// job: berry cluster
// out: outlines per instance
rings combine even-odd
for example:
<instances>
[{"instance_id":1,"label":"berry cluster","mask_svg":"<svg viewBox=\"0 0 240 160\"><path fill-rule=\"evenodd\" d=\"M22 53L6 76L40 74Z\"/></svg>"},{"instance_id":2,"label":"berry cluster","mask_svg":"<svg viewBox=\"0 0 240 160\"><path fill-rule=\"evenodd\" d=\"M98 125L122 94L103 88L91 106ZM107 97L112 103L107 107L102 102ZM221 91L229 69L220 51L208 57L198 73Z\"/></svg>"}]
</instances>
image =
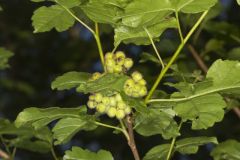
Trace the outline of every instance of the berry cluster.
<instances>
[{"instance_id":1,"label":"berry cluster","mask_svg":"<svg viewBox=\"0 0 240 160\"><path fill-rule=\"evenodd\" d=\"M123 119L126 115L131 113L131 107L126 104L125 103L122 99L121 95L118 93L114 95L110 96L105 96L100 93L96 93L94 94L89 96L89 100L87 104L89 108L94 109L95 109L100 113L105 113L110 117L112 118L115 117L119 119Z\"/></svg>"},{"instance_id":2,"label":"berry cluster","mask_svg":"<svg viewBox=\"0 0 240 160\"><path fill-rule=\"evenodd\" d=\"M129 96L134 97L136 98L145 96L147 93L146 81L143 78L141 74L142 73L137 72L133 72L130 79L127 80L124 85L124 92Z\"/></svg>"},{"instance_id":3,"label":"berry cluster","mask_svg":"<svg viewBox=\"0 0 240 160\"><path fill-rule=\"evenodd\" d=\"M124 53L124 52L119 51L114 54L109 52L110 53L106 53L105 57L106 71L109 73L124 73L130 69L133 65L133 63L132 59L128 58L127 59Z\"/></svg>"}]
</instances>

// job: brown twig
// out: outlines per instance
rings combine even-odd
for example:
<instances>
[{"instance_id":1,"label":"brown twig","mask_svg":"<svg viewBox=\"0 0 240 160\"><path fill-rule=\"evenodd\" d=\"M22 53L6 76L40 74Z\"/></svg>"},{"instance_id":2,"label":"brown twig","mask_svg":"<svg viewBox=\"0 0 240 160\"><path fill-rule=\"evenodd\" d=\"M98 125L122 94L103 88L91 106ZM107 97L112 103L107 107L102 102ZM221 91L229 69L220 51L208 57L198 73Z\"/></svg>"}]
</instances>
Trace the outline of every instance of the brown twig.
<instances>
[{"instance_id":1,"label":"brown twig","mask_svg":"<svg viewBox=\"0 0 240 160\"><path fill-rule=\"evenodd\" d=\"M7 153L0 149L0 157L7 160L11 158L10 157Z\"/></svg>"},{"instance_id":2,"label":"brown twig","mask_svg":"<svg viewBox=\"0 0 240 160\"><path fill-rule=\"evenodd\" d=\"M206 74L208 70L208 68L204 61L202 59L199 55L198 53L193 46L189 44L188 47L189 50L193 57L197 63L200 69ZM238 107L234 107L233 110L236 115L240 118L240 109Z\"/></svg>"},{"instance_id":3,"label":"brown twig","mask_svg":"<svg viewBox=\"0 0 240 160\"><path fill-rule=\"evenodd\" d=\"M193 46L189 44L188 46L187 44L187 46L190 51L190 52L195 60L202 71L206 74L208 70L208 67L207 66L197 52Z\"/></svg>"},{"instance_id":4,"label":"brown twig","mask_svg":"<svg viewBox=\"0 0 240 160\"><path fill-rule=\"evenodd\" d=\"M132 152L134 156L135 160L140 160L140 158L136 145L134 136L133 127L133 120L131 116L127 116L126 121L127 126L128 130L129 138L128 144L131 149Z\"/></svg>"}]
</instances>

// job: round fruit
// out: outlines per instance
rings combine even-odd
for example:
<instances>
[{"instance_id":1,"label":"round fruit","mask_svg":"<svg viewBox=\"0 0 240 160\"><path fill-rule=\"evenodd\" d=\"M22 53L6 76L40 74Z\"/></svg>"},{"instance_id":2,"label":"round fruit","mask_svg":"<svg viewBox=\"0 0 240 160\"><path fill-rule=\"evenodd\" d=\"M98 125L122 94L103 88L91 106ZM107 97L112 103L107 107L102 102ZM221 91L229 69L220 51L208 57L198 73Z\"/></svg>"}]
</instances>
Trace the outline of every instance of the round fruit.
<instances>
[{"instance_id":1,"label":"round fruit","mask_svg":"<svg viewBox=\"0 0 240 160\"><path fill-rule=\"evenodd\" d=\"M122 101L122 98L120 94L116 94L115 97L116 101L118 102Z\"/></svg>"},{"instance_id":2,"label":"round fruit","mask_svg":"<svg viewBox=\"0 0 240 160\"><path fill-rule=\"evenodd\" d=\"M95 101L97 102L101 102L103 97L101 93L96 93L95 96Z\"/></svg>"},{"instance_id":3,"label":"round fruit","mask_svg":"<svg viewBox=\"0 0 240 160\"><path fill-rule=\"evenodd\" d=\"M94 95L90 95L89 98L89 100L93 100L91 101L95 100L95 96Z\"/></svg>"},{"instance_id":4,"label":"round fruit","mask_svg":"<svg viewBox=\"0 0 240 160\"><path fill-rule=\"evenodd\" d=\"M133 72L131 76L132 76L133 80L136 82L140 81L143 77L142 77L141 73L140 73L136 71L134 72Z\"/></svg>"},{"instance_id":5,"label":"round fruit","mask_svg":"<svg viewBox=\"0 0 240 160\"><path fill-rule=\"evenodd\" d=\"M116 117L119 119L123 119L125 116L125 112L122 110L117 110L116 113Z\"/></svg>"},{"instance_id":6,"label":"round fruit","mask_svg":"<svg viewBox=\"0 0 240 160\"><path fill-rule=\"evenodd\" d=\"M105 58L106 60L109 59L113 59L113 54L110 52L109 52L105 54Z\"/></svg>"},{"instance_id":7,"label":"round fruit","mask_svg":"<svg viewBox=\"0 0 240 160\"><path fill-rule=\"evenodd\" d=\"M87 102L88 107L92 109L94 109L96 107L94 103L94 101L91 101L91 100Z\"/></svg>"},{"instance_id":8,"label":"round fruit","mask_svg":"<svg viewBox=\"0 0 240 160\"><path fill-rule=\"evenodd\" d=\"M124 111L126 114L130 114L131 112L131 108L129 106L125 108Z\"/></svg>"},{"instance_id":9,"label":"round fruit","mask_svg":"<svg viewBox=\"0 0 240 160\"><path fill-rule=\"evenodd\" d=\"M101 103L99 104L98 104L96 108L98 112L103 113L105 112L106 108L107 107L103 104Z\"/></svg>"},{"instance_id":10,"label":"round fruit","mask_svg":"<svg viewBox=\"0 0 240 160\"><path fill-rule=\"evenodd\" d=\"M116 106L117 103L115 98L114 97L110 97L110 104L109 102L110 106Z\"/></svg>"},{"instance_id":11,"label":"round fruit","mask_svg":"<svg viewBox=\"0 0 240 160\"><path fill-rule=\"evenodd\" d=\"M110 103L110 101L109 97L103 97L102 102L102 103L106 105Z\"/></svg>"},{"instance_id":12,"label":"round fruit","mask_svg":"<svg viewBox=\"0 0 240 160\"><path fill-rule=\"evenodd\" d=\"M134 79L128 79L127 81L126 79L125 86L130 88L134 87L135 83L133 80Z\"/></svg>"},{"instance_id":13,"label":"round fruit","mask_svg":"<svg viewBox=\"0 0 240 160\"><path fill-rule=\"evenodd\" d=\"M126 69L130 69L133 65L133 63L132 59L128 58L126 58L124 62L124 66Z\"/></svg>"},{"instance_id":14,"label":"round fruit","mask_svg":"<svg viewBox=\"0 0 240 160\"><path fill-rule=\"evenodd\" d=\"M141 88L139 92L140 97L141 96L145 96L147 93L147 88L145 86Z\"/></svg>"},{"instance_id":15,"label":"round fruit","mask_svg":"<svg viewBox=\"0 0 240 160\"><path fill-rule=\"evenodd\" d=\"M119 101L121 102L118 102L117 106L119 109L123 109L127 106L126 105L123 101Z\"/></svg>"},{"instance_id":16,"label":"round fruit","mask_svg":"<svg viewBox=\"0 0 240 160\"><path fill-rule=\"evenodd\" d=\"M145 86L146 85L146 81L144 79L140 79L142 80L138 81L139 84Z\"/></svg>"},{"instance_id":17,"label":"round fruit","mask_svg":"<svg viewBox=\"0 0 240 160\"><path fill-rule=\"evenodd\" d=\"M116 108L112 107L110 107L107 112L107 115L112 118L116 116L116 112L117 112Z\"/></svg>"},{"instance_id":18,"label":"round fruit","mask_svg":"<svg viewBox=\"0 0 240 160\"><path fill-rule=\"evenodd\" d=\"M93 74L91 79L93 80L96 80L101 77L101 73L97 72L96 72L94 73Z\"/></svg>"},{"instance_id":19,"label":"round fruit","mask_svg":"<svg viewBox=\"0 0 240 160\"><path fill-rule=\"evenodd\" d=\"M116 51L115 58L116 59L120 59L118 58L125 59L125 55L124 52L120 51L118 51L117 53Z\"/></svg>"},{"instance_id":20,"label":"round fruit","mask_svg":"<svg viewBox=\"0 0 240 160\"><path fill-rule=\"evenodd\" d=\"M120 65L115 65L114 67L114 71L115 73L119 73L122 72L122 66Z\"/></svg>"}]
</instances>

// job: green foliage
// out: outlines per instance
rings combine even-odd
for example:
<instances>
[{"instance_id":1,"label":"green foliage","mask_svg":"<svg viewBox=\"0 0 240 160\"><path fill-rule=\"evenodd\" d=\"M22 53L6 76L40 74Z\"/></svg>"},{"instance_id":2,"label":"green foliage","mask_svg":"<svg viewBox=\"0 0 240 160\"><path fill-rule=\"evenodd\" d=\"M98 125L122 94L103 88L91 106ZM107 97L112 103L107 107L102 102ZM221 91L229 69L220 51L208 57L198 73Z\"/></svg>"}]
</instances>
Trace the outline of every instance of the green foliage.
<instances>
[{"instance_id":1,"label":"green foliage","mask_svg":"<svg viewBox=\"0 0 240 160\"><path fill-rule=\"evenodd\" d=\"M227 141L220 143L216 148L215 147L211 153L211 155L214 159L215 160L236 160L240 159L240 143L238 141L234 140L227 140Z\"/></svg>"},{"instance_id":2,"label":"green foliage","mask_svg":"<svg viewBox=\"0 0 240 160\"><path fill-rule=\"evenodd\" d=\"M71 139L78 131L83 130L90 131L96 129L97 126L94 124L94 120L90 117L86 118L88 117L81 118L83 117L79 118L65 118L58 121L58 122L53 129L54 137L54 138L58 140L54 143L57 145L58 144L62 144L67 142L71 140Z\"/></svg>"},{"instance_id":3,"label":"green foliage","mask_svg":"<svg viewBox=\"0 0 240 160\"><path fill-rule=\"evenodd\" d=\"M169 139L177 136L180 134L178 130L178 126L176 122L173 120L173 116L169 114L158 109L150 109L148 114L143 115L139 114L136 116L135 123L136 123L134 129L140 134L144 136L153 136L151 135L161 134L165 139Z\"/></svg>"},{"instance_id":4,"label":"green foliage","mask_svg":"<svg viewBox=\"0 0 240 160\"><path fill-rule=\"evenodd\" d=\"M58 5L52 5L54 6L46 7L44 6L39 8L35 11L33 16L32 18L33 24L32 22L34 29L34 33L43 32L49 31L54 28L59 32L64 31L68 29L74 24L75 20L64 8Z\"/></svg>"},{"instance_id":5,"label":"green foliage","mask_svg":"<svg viewBox=\"0 0 240 160\"><path fill-rule=\"evenodd\" d=\"M21 112L16 119L15 123L17 127L28 126L32 126L37 129L39 129L45 126L51 122L55 120L60 119L67 117L77 118L81 116L81 115L86 116L85 113L86 113L86 109L82 107L76 108L65 108L53 107L44 109L36 108L28 108Z\"/></svg>"},{"instance_id":6,"label":"green foliage","mask_svg":"<svg viewBox=\"0 0 240 160\"><path fill-rule=\"evenodd\" d=\"M13 53L9 51L4 48L0 47L0 70L4 69L10 66L7 64L8 63L8 59L13 56Z\"/></svg>"},{"instance_id":7,"label":"green foliage","mask_svg":"<svg viewBox=\"0 0 240 160\"><path fill-rule=\"evenodd\" d=\"M4 119L0 119L0 132L1 140L9 145L9 147L15 147L35 152L44 153L50 152L52 144L52 135L50 131L47 127L45 127L40 130L34 130L33 128L29 127L23 127L17 128L14 124L9 122L9 121ZM15 138L10 138L10 137L14 137Z\"/></svg>"},{"instance_id":8,"label":"green foliage","mask_svg":"<svg viewBox=\"0 0 240 160\"><path fill-rule=\"evenodd\" d=\"M91 32L96 41L104 71L103 73L68 72L56 78L51 85L51 89L62 90L68 90L75 88L78 93L90 94L87 104L90 111L89 113L86 106L72 108L62 108L58 107L44 108L27 108L20 113L13 124L6 120L0 120L0 134L10 147L16 147L45 153L53 150L53 145L60 145L69 142L79 131L93 131L99 126L110 128L119 133L123 133L131 148L135 159L139 160L134 140L134 131L143 136L147 137L160 134L165 140L172 139L170 143L157 145L147 152L143 160L169 160L175 151L184 154L193 154L197 153L199 146L210 143L219 144L216 137L194 137L179 139L182 133L181 128L183 123L191 122L191 129L195 130L206 129L223 120L229 97L231 101L238 100L240 93L240 62L235 60L239 58L239 48L235 47L226 54L234 60L216 60L209 69L205 78L198 70L192 73L186 72L180 67L173 66L174 62L191 36L199 26L210 9L216 4L218 0L86 0L31 0L35 2L43 2L50 1L49 5L38 8L32 16L32 24L34 28L34 33L44 32L55 29L59 32L65 31L74 25L75 21L79 22ZM133 43L137 45L152 45L158 58L146 53L142 54L142 61L150 61L162 66L161 72L148 93L147 82L139 72L133 72L130 78L126 73L133 65L133 60L126 57L122 51L114 53L121 42L126 44ZM158 52L154 42L159 40L164 31L171 28L178 29L181 41L173 56L163 62L162 57ZM108 151L102 150L96 153L73 146L72 151L66 151L63 160L113 160L113 156ZM239 143L231 140L222 143L215 148L211 154L216 159L239 159ZM106 24L112 27L114 31L114 50L104 56L100 40L98 23ZM216 24L206 22L206 26L201 26L194 38L194 42L204 28L207 32L215 32L221 30L220 34L230 34L230 38L238 41L233 31L234 27L226 23ZM208 41L200 57L213 52L221 55L226 52L224 48L225 42L214 37ZM166 84L176 90L170 94L165 94L164 90L159 91L165 95L156 94L157 88L164 77L170 77L172 80L166 79ZM0 47L0 69L7 68L8 59L14 54ZM180 23L180 18L194 18L193 14L204 12L195 24L188 25ZM119 123L113 126L102 122L102 114L106 114L111 118L116 117ZM81 20L80 16L95 24L95 30ZM193 26L186 36L182 33L181 28L185 31L192 25ZM215 13L211 13L206 21L215 17ZM170 68L173 73L166 73ZM74 15L80 13L85 15ZM178 83L169 83L174 81Z\"/></svg>"},{"instance_id":9,"label":"green foliage","mask_svg":"<svg viewBox=\"0 0 240 160\"><path fill-rule=\"evenodd\" d=\"M106 150L101 150L96 153L88 151L89 150L85 150L78 147L74 147L73 146L72 151L66 151L66 153L63 158L65 160L113 160L113 158L110 152L104 151Z\"/></svg>"},{"instance_id":10,"label":"green foliage","mask_svg":"<svg viewBox=\"0 0 240 160\"><path fill-rule=\"evenodd\" d=\"M214 137L191 137L193 138L188 138L182 139L176 142L176 144L174 148L174 152L179 152L182 154L193 154L197 152L199 147L199 146L211 143L217 144L218 142L216 138ZM166 160L167 156L170 146L170 144L163 144L154 147L149 151L148 152L143 159L144 160Z\"/></svg>"},{"instance_id":11,"label":"green foliage","mask_svg":"<svg viewBox=\"0 0 240 160\"><path fill-rule=\"evenodd\" d=\"M63 75L56 78L52 83L51 88L53 89L62 90L69 89L82 85L80 84L85 84L90 79L91 75L92 74L81 72L70 72L63 74Z\"/></svg>"},{"instance_id":12,"label":"green foliage","mask_svg":"<svg viewBox=\"0 0 240 160\"><path fill-rule=\"evenodd\" d=\"M111 92L116 91L120 92L123 91L123 86L125 82L128 78L128 76L116 74L112 73L114 74L106 74L101 77L98 79L94 81L89 81L86 83L79 85L79 87L77 87L77 91L79 92L90 93L98 92L109 93L113 93Z\"/></svg>"}]
</instances>

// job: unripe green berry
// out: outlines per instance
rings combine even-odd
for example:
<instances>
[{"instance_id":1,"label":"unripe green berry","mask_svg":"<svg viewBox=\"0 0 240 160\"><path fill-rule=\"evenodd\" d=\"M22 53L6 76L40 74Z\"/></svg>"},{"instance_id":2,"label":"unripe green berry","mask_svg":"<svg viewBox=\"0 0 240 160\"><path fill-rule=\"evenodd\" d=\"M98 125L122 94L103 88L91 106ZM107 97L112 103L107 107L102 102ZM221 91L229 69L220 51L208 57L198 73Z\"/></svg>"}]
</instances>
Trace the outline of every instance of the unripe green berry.
<instances>
[{"instance_id":1,"label":"unripe green berry","mask_svg":"<svg viewBox=\"0 0 240 160\"><path fill-rule=\"evenodd\" d=\"M134 92L138 92L137 93L142 89L142 85L136 84L135 84L133 88Z\"/></svg>"},{"instance_id":2,"label":"unripe green berry","mask_svg":"<svg viewBox=\"0 0 240 160\"><path fill-rule=\"evenodd\" d=\"M105 59L108 60L109 59L113 59L113 54L110 52L109 52L105 54Z\"/></svg>"},{"instance_id":3,"label":"unripe green berry","mask_svg":"<svg viewBox=\"0 0 240 160\"><path fill-rule=\"evenodd\" d=\"M110 67L114 67L115 65L115 61L113 59L109 59L107 60L106 61L106 66L110 68Z\"/></svg>"},{"instance_id":4,"label":"unripe green berry","mask_svg":"<svg viewBox=\"0 0 240 160\"><path fill-rule=\"evenodd\" d=\"M133 95L132 94L132 89L128 87L124 87L124 92L129 96Z\"/></svg>"},{"instance_id":5,"label":"unripe green berry","mask_svg":"<svg viewBox=\"0 0 240 160\"><path fill-rule=\"evenodd\" d=\"M109 97L103 97L102 102L103 104L108 105L110 102Z\"/></svg>"},{"instance_id":6,"label":"unripe green berry","mask_svg":"<svg viewBox=\"0 0 240 160\"><path fill-rule=\"evenodd\" d=\"M107 107L103 104L101 103L99 104L98 104L96 108L98 112L103 113L105 112L106 108Z\"/></svg>"},{"instance_id":7,"label":"unripe green berry","mask_svg":"<svg viewBox=\"0 0 240 160\"><path fill-rule=\"evenodd\" d=\"M116 94L115 97L116 101L118 102L122 101L122 98L120 94Z\"/></svg>"},{"instance_id":8,"label":"unripe green berry","mask_svg":"<svg viewBox=\"0 0 240 160\"><path fill-rule=\"evenodd\" d=\"M94 95L90 95L89 98L89 100L93 100L91 101L95 100L95 96Z\"/></svg>"},{"instance_id":9,"label":"unripe green berry","mask_svg":"<svg viewBox=\"0 0 240 160\"><path fill-rule=\"evenodd\" d=\"M91 80L96 80L101 77L101 73L97 72L95 72L94 74L93 72L93 76L92 74Z\"/></svg>"},{"instance_id":10,"label":"unripe green berry","mask_svg":"<svg viewBox=\"0 0 240 160\"><path fill-rule=\"evenodd\" d=\"M124 52L120 51L117 51L115 54L115 59L116 59L120 58L125 59L125 55Z\"/></svg>"},{"instance_id":11,"label":"unripe green berry","mask_svg":"<svg viewBox=\"0 0 240 160\"><path fill-rule=\"evenodd\" d=\"M87 106L92 109L94 109L96 107L94 101L91 101L91 100L87 102Z\"/></svg>"},{"instance_id":12,"label":"unripe green berry","mask_svg":"<svg viewBox=\"0 0 240 160\"><path fill-rule=\"evenodd\" d=\"M131 113L131 109L128 105L124 110L125 114L130 114Z\"/></svg>"},{"instance_id":13,"label":"unripe green berry","mask_svg":"<svg viewBox=\"0 0 240 160\"><path fill-rule=\"evenodd\" d=\"M109 102L110 106L114 106L115 107L117 103L115 98L114 97L110 97L110 104Z\"/></svg>"},{"instance_id":14,"label":"unripe green berry","mask_svg":"<svg viewBox=\"0 0 240 160\"><path fill-rule=\"evenodd\" d=\"M116 116L116 112L117 112L116 108L112 107L110 107L107 112L107 115L112 118Z\"/></svg>"},{"instance_id":15,"label":"unripe green berry","mask_svg":"<svg viewBox=\"0 0 240 160\"><path fill-rule=\"evenodd\" d=\"M132 91L131 96L136 98L140 97L139 93L137 92L133 92Z\"/></svg>"},{"instance_id":16,"label":"unripe green berry","mask_svg":"<svg viewBox=\"0 0 240 160\"><path fill-rule=\"evenodd\" d=\"M144 79L140 79L142 80L138 81L138 84L145 86L146 85L146 81Z\"/></svg>"},{"instance_id":17,"label":"unripe green berry","mask_svg":"<svg viewBox=\"0 0 240 160\"><path fill-rule=\"evenodd\" d=\"M123 119L125 116L125 112L122 110L117 110L116 113L116 117L119 119Z\"/></svg>"},{"instance_id":18,"label":"unripe green berry","mask_svg":"<svg viewBox=\"0 0 240 160\"><path fill-rule=\"evenodd\" d=\"M106 68L108 73L114 73L114 67L110 67L106 66L108 67Z\"/></svg>"},{"instance_id":19,"label":"unripe green berry","mask_svg":"<svg viewBox=\"0 0 240 160\"><path fill-rule=\"evenodd\" d=\"M122 72L122 66L120 65L115 65L114 67L114 71L115 73L119 73Z\"/></svg>"},{"instance_id":20,"label":"unripe green berry","mask_svg":"<svg viewBox=\"0 0 240 160\"><path fill-rule=\"evenodd\" d=\"M132 59L128 58L126 58L124 62L124 67L128 70L133 66L133 62Z\"/></svg>"},{"instance_id":21,"label":"unripe green berry","mask_svg":"<svg viewBox=\"0 0 240 160\"><path fill-rule=\"evenodd\" d=\"M97 102L101 102L103 97L101 93L96 93L95 96L95 101Z\"/></svg>"},{"instance_id":22,"label":"unripe green berry","mask_svg":"<svg viewBox=\"0 0 240 160\"><path fill-rule=\"evenodd\" d=\"M136 82L140 81L143 77L142 77L141 73L140 73L136 71L134 72L133 72L131 76L132 76L133 80Z\"/></svg>"},{"instance_id":23,"label":"unripe green berry","mask_svg":"<svg viewBox=\"0 0 240 160\"><path fill-rule=\"evenodd\" d=\"M143 87L139 90L139 95L141 96L145 96L147 93L147 88L145 86Z\"/></svg>"},{"instance_id":24,"label":"unripe green berry","mask_svg":"<svg viewBox=\"0 0 240 160\"><path fill-rule=\"evenodd\" d=\"M130 88L134 87L135 83L133 80L134 79L130 79L126 80L124 87L125 86Z\"/></svg>"},{"instance_id":25,"label":"unripe green berry","mask_svg":"<svg viewBox=\"0 0 240 160\"><path fill-rule=\"evenodd\" d=\"M126 104L122 101L121 101L117 103L117 107L120 109L124 109L126 106Z\"/></svg>"}]
</instances>

